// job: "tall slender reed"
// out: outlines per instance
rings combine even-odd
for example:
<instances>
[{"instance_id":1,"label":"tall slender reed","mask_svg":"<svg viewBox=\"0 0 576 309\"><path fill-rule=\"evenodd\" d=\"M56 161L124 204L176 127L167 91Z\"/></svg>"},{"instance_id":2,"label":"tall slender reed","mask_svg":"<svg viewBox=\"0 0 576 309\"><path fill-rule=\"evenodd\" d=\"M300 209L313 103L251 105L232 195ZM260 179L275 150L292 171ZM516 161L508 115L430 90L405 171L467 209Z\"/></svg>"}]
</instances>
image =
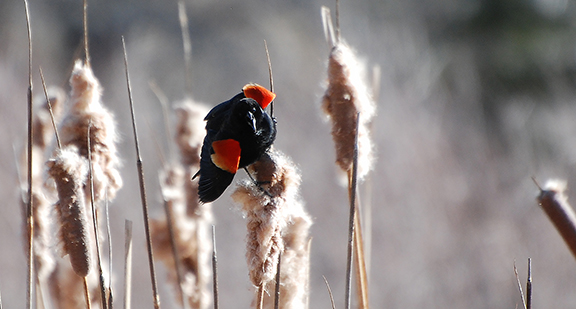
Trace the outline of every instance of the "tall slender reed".
<instances>
[{"instance_id":1,"label":"tall slender reed","mask_svg":"<svg viewBox=\"0 0 576 309\"><path fill-rule=\"evenodd\" d=\"M27 91L28 125L28 164L27 162L28 170L28 189L27 196L26 219L26 223L28 235L27 242L27 269L26 280L27 284L26 291L26 308L32 309L33 305L32 301L35 277L34 272L34 248L33 244L34 234L33 201L32 168L33 158L32 160L33 127L32 123L33 119L33 102L32 93L33 89L32 76L32 43L30 17L28 5L28 1L24 0L25 12L27 28L28 46L28 87Z\"/></svg>"},{"instance_id":2,"label":"tall slender reed","mask_svg":"<svg viewBox=\"0 0 576 309\"><path fill-rule=\"evenodd\" d=\"M158 292L155 267L154 264L154 257L151 238L150 227L150 221L148 211L148 206L144 178L143 163L141 158L136 125L132 94L129 75L127 55L126 47L124 37L122 37L122 42L124 54L124 62L130 109L134 138L136 154L136 161L142 206L146 240L150 275L152 288L154 309L160 309L160 300Z\"/></svg>"}]
</instances>

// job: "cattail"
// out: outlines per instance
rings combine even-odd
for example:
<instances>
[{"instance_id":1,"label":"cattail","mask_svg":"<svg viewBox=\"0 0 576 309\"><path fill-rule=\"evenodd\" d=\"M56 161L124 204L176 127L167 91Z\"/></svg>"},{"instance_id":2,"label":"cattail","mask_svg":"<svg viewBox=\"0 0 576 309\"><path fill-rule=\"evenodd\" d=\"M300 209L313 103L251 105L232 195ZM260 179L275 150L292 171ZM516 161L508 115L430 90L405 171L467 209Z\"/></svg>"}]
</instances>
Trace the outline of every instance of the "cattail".
<instances>
[{"instance_id":1,"label":"cattail","mask_svg":"<svg viewBox=\"0 0 576 309\"><path fill-rule=\"evenodd\" d=\"M180 154L180 164L173 163L166 167L160 174L161 187L167 214L169 220L152 220L151 226L156 257L164 262L167 267L176 271L170 273L169 281L181 286L184 298L191 308L207 308L210 302L210 293L208 287L210 272L210 255L212 246L210 241L209 232L212 221L212 213L210 204L199 205L198 192L198 179L191 180L192 176L199 170L200 154L205 131L203 118L209 109L205 106L189 100L182 102L175 109L177 118L175 138ZM173 242L176 248L172 252L169 223L174 237ZM178 262L176 266L174 254Z\"/></svg>"},{"instance_id":2,"label":"cattail","mask_svg":"<svg viewBox=\"0 0 576 309\"><path fill-rule=\"evenodd\" d=\"M191 100L186 100L176 105L175 109L176 121L176 127L175 140L180 152L181 163L185 166L198 166L200 161L200 154L203 141L205 134L205 125L204 118L209 110L207 106L202 104L197 103Z\"/></svg>"},{"instance_id":3,"label":"cattail","mask_svg":"<svg viewBox=\"0 0 576 309\"><path fill-rule=\"evenodd\" d=\"M357 114L360 113L360 122L358 128L358 179L363 179L373 167L373 148L369 132L369 125L375 113L375 106L369 90L364 80L365 74L365 65L359 61L349 46L340 39L332 48L328 63L328 84L323 99L322 107L325 113L332 121L332 134L336 150L336 163L344 172L350 173L352 166L357 123Z\"/></svg>"},{"instance_id":4,"label":"cattail","mask_svg":"<svg viewBox=\"0 0 576 309\"><path fill-rule=\"evenodd\" d=\"M284 252L283 257L281 275L282 284L281 291L283 308L304 308L300 304L305 304L307 297L308 272L309 262L307 255L308 230L312 220L304 210L303 205L298 196L300 177L293 163L279 151L273 150L265 154L255 163L248 168L260 186L251 181L243 181L232 195L233 200L242 205L242 209L247 220L247 260L251 282L256 286L270 290L276 273L279 252ZM271 300L264 298L264 304L271 309Z\"/></svg>"},{"instance_id":5,"label":"cattail","mask_svg":"<svg viewBox=\"0 0 576 309\"><path fill-rule=\"evenodd\" d=\"M69 146L65 148L57 151L55 158L48 161L49 173L55 182L59 199L55 206L57 211L60 225L60 232L59 234L63 249L64 254L68 254L73 269L78 276L82 277L86 277L90 270L90 250L91 242L89 237L88 224L84 195L82 192L83 185L88 171L86 159L78 155L77 149L73 146Z\"/></svg>"},{"instance_id":6,"label":"cattail","mask_svg":"<svg viewBox=\"0 0 576 309\"><path fill-rule=\"evenodd\" d=\"M120 163L116 148L117 137L113 115L104 106L101 101L102 90L99 82L95 77L90 66L83 64L81 60L76 60L71 76L70 83L72 88L70 100L71 104L70 109L62 124L60 131L63 146L68 145L75 145L83 157L88 157L87 140L88 125L91 125L90 133L94 186L94 198L96 202L106 199L113 199L117 191L123 185L118 169ZM85 195L89 196L89 189L87 185Z\"/></svg>"}]
</instances>

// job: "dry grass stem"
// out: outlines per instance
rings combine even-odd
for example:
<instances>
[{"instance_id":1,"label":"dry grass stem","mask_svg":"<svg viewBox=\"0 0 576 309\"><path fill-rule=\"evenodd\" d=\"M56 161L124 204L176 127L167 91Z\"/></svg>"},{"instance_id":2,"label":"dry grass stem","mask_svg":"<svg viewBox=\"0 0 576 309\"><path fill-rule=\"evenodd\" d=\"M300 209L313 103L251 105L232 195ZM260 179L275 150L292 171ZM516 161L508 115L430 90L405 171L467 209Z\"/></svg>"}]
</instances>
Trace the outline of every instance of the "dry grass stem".
<instances>
[{"instance_id":1,"label":"dry grass stem","mask_svg":"<svg viewBox=\"0 0 576 309\"><path fill-rule=\"evenodd\" d=\"M526 309L531 309L532 307L532 284L531 265L531 258L528 258L528 271L526 287L526 297L527 295L526 302Z\"/></svg>"},{"instance_id":2,"label":"dry grass stem","mask_svg":"<svg viewBox=\"0 0 576 309\"><path fill-rule=\"evenodd\" d=\"M88 282L86 277L83 277L83 284L85 299L86 308L89 309L91 309L91 299L89 289Z\"/></svg>"},{"instance_id":3,"label":"dry grass stem","mask_svg":"<svg viewBox=\"0 0 576 309\"><path fill-rule=\"evenodd\" d=\"M185 2L182 0L178 0L178 13L179 21L181 29L184 55L185 71L186 93L188 97L192 97L192 80L191 69L192 51L192 47L189 30L189 26L188 19L186 11Z\"/></svg>"},{"instance_id":4,"label":"dry grass stem","mask_svg":"<svg viewBox=\"0 0 576 309\"><path fill-rule=\"evenodd\" d=\"M131 309L131 283L132 275L131 277L132 269L132 221L128 220L125 220L125 245L124 268L124 309Z\"/></svg>"},{"instance_id":5,"label":"dry grass stem","mask_svg":"<svg viewBox=\"0 0 576 309\"><path fill-rule=\"evenodd\" d=\"M279 254L283 251L279 308L305 308L307 303L308 269L308 231L312 221L304 209L303 204L300 200L298 193L300 182L300 177L294 165L287 157L277 150L273 150L263 155L261 159L249 167L250 172L261 186L256 185L253 181L243 181L232 195L233 200L242 205L242 209L247 220L247 251L246 255L252 284L267 291L273 290ZM263 303L265 308L272 308L275 300L265 293Z\"/></svg>"},{"instance_id":6,"label":"dry grass stem","mask_svg":"<svg viewBox=\"0 0 576 309\"><path fill-rule=\"evenodd\" d=\"M212 260L213 282L213 287L214 305L214 309L218 309L219 305L219 300L218 302L219 297L218 292L218 268L217 257L216 244L215 227L216 226L212 225L212 245L213 249L212 254Z\"/></svg>"},{"instance_id":7,"label":"dry grass stem","mask_svg":"<svg viewBox=\"0 0 576 309\"><path fill-rule=\"evenodd\" d=\"M136 161L142 206L148 257L149 267L151 280L154 308L156 309L160 309L160 300L157 287L156 275L150 228L150 221L148 211L148 206L145 187L143 165L141 157L136 126L135 116L129 75L127 55L124 37L122 37L122 42L123 46L125 70L131 116L136 152Z\"/></svg>"},{"instance_id":8,"label":"dry grass stem","mask_svg":"<svg viewBox=\"0 0 576 309\"><path fill-rule=\"evenodd\" d=\"M566 189L566 182L558 180L549 180L542 188L537 199L540 205L561 235L574 256L576 259L576 215L573 209L568 202L566 195L564 193Z\"/></svg>"},{"instance_id":9,"label":"dry grass stem","mask_svg":"<svg viewBox=\"0 0 576 309\"><path fill-rule=\"evenodd\" d=\"M513 267L517 283L517 286L519 290L521 297L524 309L527 309L527 303L520 279L516 265L516 264L515 260L514 263Z\"/></svg>"},{"instance_id":10,"label":"dry grass stem","mask_svg":"<svg viewBox=\"0 0 576 309\"><path fill-rule=\"evenodd\" d=\"M328 293L330 298L331 304L332 309L334 309L336 308L333 296L332 291L328 282L325 276L322 276L324 281L327 288Z\"/></svg>"},{"instance_id":11,"label":"dry grass stem","mask_svg":"<svg viewBox=\"0 0 576 309\"><path fill-rule=\"evenodd\" d=\"M93 123L89 122L87 135L88 165L90 200L90 207L92 214L92 225L94 229L94 236L98 269L101 300L101 304L103 309L108 309L107 290L105 283L103 272L101 255L100 248L99 232L98 227L99 227L98 218L95 205L94 194L93 164L92 159L91 152L92 146L90 136L92 124Z\"/></svg>"},{"instance_id":12,"label":"dry grass stem","mask_svg":"<svg viewBox=\"0 0 576 309\"><path fill-rule=\"evenodd\" d=\"M28 141L27 145L28 149L27 162L27 177L28 183L26 215L27 239L27 267L26 280L27 284L26 289L26 309L32 309L32 302L35 278L34 269L34 226L33 203L33 192L32 175L33 155L32 151L33 137L33 102L32 93L33 89L32 76L32 43L30 19L28 4L27 0L24 0L25 13L27 29L28 45L28 87L27 91L28 127Z\"/></svg>"}]
</instances>

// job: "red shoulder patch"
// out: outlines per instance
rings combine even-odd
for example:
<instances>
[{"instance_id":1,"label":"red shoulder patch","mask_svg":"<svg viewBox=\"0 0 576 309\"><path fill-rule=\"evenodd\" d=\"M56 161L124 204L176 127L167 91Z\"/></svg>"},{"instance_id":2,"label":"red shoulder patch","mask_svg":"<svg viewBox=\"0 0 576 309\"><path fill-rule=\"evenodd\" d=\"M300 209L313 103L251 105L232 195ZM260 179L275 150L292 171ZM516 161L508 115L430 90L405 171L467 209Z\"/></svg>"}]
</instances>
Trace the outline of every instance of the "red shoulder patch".
<instances>
[{"instance_id":1,"label":"red shoulder patch","mask_svg":"<svg viewBox=\"0 0 576 309\"><path fill-rule=\"evenodd\" d=\"M270 91L264 87L257 84L246 84L242 89L244 94L247 98L251 98L258 102L262 109L264 109L276 98L276 94Z\"/></svg>"},{"instance_id":2,"label":"red shoulder patch","mask_svg":"<svg viewBox=\"0 0 576 309\"><path fill-rule=\"evenodd\" d=\"M228 172L235 174L238 169L240 160L241 150L239 142L233 139L228 139L224 140L220 140L212 142L212 147L215 153L211 155L211 159L214 164L219 168Z\"/></svg>"}]
</instances>

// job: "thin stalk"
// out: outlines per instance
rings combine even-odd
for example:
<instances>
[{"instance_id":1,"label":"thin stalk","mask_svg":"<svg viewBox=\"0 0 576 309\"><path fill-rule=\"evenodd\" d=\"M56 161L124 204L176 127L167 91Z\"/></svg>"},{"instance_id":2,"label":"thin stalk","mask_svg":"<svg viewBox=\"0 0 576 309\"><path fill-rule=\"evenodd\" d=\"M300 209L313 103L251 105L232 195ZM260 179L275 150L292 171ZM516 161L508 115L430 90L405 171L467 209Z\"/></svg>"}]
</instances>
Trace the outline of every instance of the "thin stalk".
<instances>
[{"instance_id":1,"label":"thin stalk","mask_svg":"<svg viewBox=\"0 0 576 309\"><path fill-rule=\"evenodd\" d=\"M164 207L167 220L167 226L169 234L170 242L175 265L175 270L177 278L178 284L178 290L180 294L181 299L183 308L187 308L187 301L182 284L183 282L181 265L178 250L175 239L174 225L173 215L173 211L171 203L164 201Z\"/></svg>"},{"instance_id":2,"label":"thin stalk","mask_svg":"<svg viewBox=\"0 0 576 309\"><path fill-rule=\"evenodd\" d=\"M149 82L150 88L157 98L161 106L164 123L165 132L167 142L171 139L173 135L171 131L169 117L169 104L168 99L161 89L159 88L157 84L153 82ZM168 157L171 161L173 159L176 152L174 148L175 147L173 143L168 143Z\"/></svg>"},{"instance_id":3,"label":"thin stalk","mask_svg":"<svg viewBox=\"0 0 576 309\"><path fill-rule=\"evenodd\" d=\"M215 227L216 226L212 225L212 240L213 248L212 257L213 279L213 285L214 305L214 309L218 309L219 304L218 297L218 274L217 259L216 242L215 231Z\"/></svg>"},{"instance_id":4,"label":"thin stalk","mask_svg":"<svg viewBox=\"0 0 576 309\"><path fill-rule=\"evenodd\" d=\"M262 282L258 287L257 294L257 300L256 309L263 309L263 302L265 290L264 285Z\"/></svg>"},{"instance_id":5,"label":"thin stalk","mask_svg":"<svg viewBox=\"0 0 576 309\"><path fill-rule=\"evenodd\" d=\"M531 265L531 258L528 258L528 271L526 287L526 309L531 309L532 307L532 284Z\"/></svg>"},{"instance_id":6,"label":"thin stalk","mask_svg":"<svg viewBox=\"0 0 576 309\"><path fill-rule=\"evenodd\" d=\"M113 308L113 304L112 281L112 246L111 242L112 242L110 225L109 210L109 206L107 194L108 194L106 190L105 195L106 195L105 204L106 229L108 248L108 275L109 273L108 280L108 308L111 309Z\"/></svg>"},{"instance_id":7,"label":"thin stalk","mask_svg":"<svg viewBox=\"0 0 576 309\"><path fill-rule=\"evenodd\" d=\"M335 303L333 296L333 294L329 284L325 276L322 276L326 285L329 295L331 303L332 309L334 309L336 308Z\"/></svg>"},{"instance_id":8,"label":"thin stalk","mask_svg":"<svg viewBox=\"0 0 576 309\"><path fill-rule=\"evenodd\" d=\"M43 73L41 67L39 67L39 71L43 88L48 107L49 113L50 113L51 121L55 133L55 137L58 149L61 149L61 144L54 116L51 101L50 101Z\"/></svg>"},{"instance_id":9,"label":"thin stalk","mask_svg":"<svg viewBox=\"0 0 576 309\"><path fill-rule=\"evenodd\" d=\"M360 113L357 113L356 124L356 132L354 146L354 152L352 170L351 175L349 172L349 192L350 194L349 199L350 205L349 224L348 247L347 257L346 274L346 285L345 304L345 308L349 309L351 305L351 288L352 266L354 244L354 240L356 211L356 201L358 158L358 129L360 117Z\"/></svg>"},{"instance_id":10,"label":"thin stalk","mask_svg":"<svg viewBox=\"0 0 576 309\"><path fill-rule=\"evenodd\" d=\"M88 284L86 275L84 278L83 276L84 297L85 295L86 307L87 309L91 309L91 299Z\"/></svg>"},{"instance_id":11,"label":"thin stalk","mask_svg":"<svg viewBox=\"0 0 576 309\"><path fill-rule=\"evenodd\" d=\"M125 220L125 245L124 268L124 309L131 309L131 281L132 275L131 277L132 269L132 221L129 220Z\"/></svg>"},{"instance_id":12,"label":"thin stalk","mask_svg":"<svg viewBox=\"0 0 576 309\"><path fill-rule=\"evenodd\" d=\"M356 207L355 225L354 242L354 259L356 278L357 289L358 303L358 308L369 308L368 291L367 276L365 260L364 248L363 244L364 244L361 225L359 211ZM359 205L358 198L357 200L357 205Z\"/></svg>"},{"instance_id":13,"label":"thin stalk","mask_svg":"<svg viewBox=\"0 0 576 309\"><path fill-rule=\"evenodd\" d=\"M154 307L156 309L160 309L160 300L157 287L156 274L155 270L153 252L149 220L148 208L144 178L143 164L140 152L136 126L135 115L133 104L132 94L129 75L127 55L124 37L122 35L122 40L124 55L124 59L126 78L132 122L136 153L136 163L137 167L143 213L148 255L149 266L152 288Z\"/></svg>"},{"instance_id":14,"label":"thin stalk","mask_svg":"<svg viewBox=\"0 0 576 309\"><path fill-rule=\"evenodd\" d=\"M269 75L270 91L274 93L274 82L273 77L272 68L269 51L268 47L267 42L268 41L264 40L265 49L267 60ZM270 116L273 117L274 115L274 102L273 100L270 104Z\"/></svg>"},{"instance_id":15,"label":"thin stalk","mask_svg":"<svg viewBox=\"0 0 576 309\"><path fill-rule=\"evenodd\" d=\"M26 213L26 221L28 233L27 259L27 271L26 278L27 282L26 293L26 308L31 309L33 308L32 301L32 296L34 288L34 254L33 241L34 233L33 206L32 189L33 191L32 180L32 155L33 133L33 103L32 92L33 88L32 77L32 43L30 19L28 4L27 0L24 0L27 28L29 60L28 67L29 82L27 91L28 125L28 145L27 154L28 176L27 174L28 185Z\"/></svg>"},{"instance_id":16,"label":"thin stalk","mask_svg":"<svg viewBox=\"0 0 576 309\"><path fill-rule=\"evenodd\" d=\"M104 309L108 309L108 303L107 299L106 288L104 280L101 257L97 214L95 209L94 194L93 173L91 151L91 143L90 134L92 124L90 120L87 131L87 142L89 173L90 197L91 209L93 222L97 259L98 268L99 274L99 280L101 296L102 308Z\"/></svg>"},{"instance_id":17,"label":"thin stalk","mask_svg":"<svg viewBox=\"0 0 576 309\"><path fill-rule=\"evenodd\" d=\"M88 34L87 13L87 9L88 5L87 0L83 0L83 26L84 44L85 60L85 64L90 67L90 59L88 45Z\"/></svg>"},{"instance_id":18,"label":"thin stalk","mask_svg":"<svg viewBox=\"0 0 576 309\"><path fill-rule=\"evenodd\" d=\"M192 92L192 81L191 66L192 50L189 29L188 17L187 17L185 4L183 0L178 0L178 13L182 36L184 56L185 67L186 95L191 98Z\"/></svg>"},{"instance_id":19,"label":"thin stalk","mask_svg":"<svg viewBox=\"0 0 576 309\"><path fill-rule=\"evenodd\" d=\"M274 309L278 309L279 307L280 291L280 287L281 283L280 281L282 255L281 251L278 256L277 271L276 276L275 295L274 305Z\"/></svg>"},{"instance_id":20,"label":"thin stalk","mask_svg":"<svg viewBox=\"0 0 576 309\"><path fill-rule=\"evenodd\" d=\"M522 284L521 284L516 265L515 260L514 263L513 267L517 283L521 297L524 309L527 309L527 304L524 292L522 288Z\"/></svg>"}]
</instances>

